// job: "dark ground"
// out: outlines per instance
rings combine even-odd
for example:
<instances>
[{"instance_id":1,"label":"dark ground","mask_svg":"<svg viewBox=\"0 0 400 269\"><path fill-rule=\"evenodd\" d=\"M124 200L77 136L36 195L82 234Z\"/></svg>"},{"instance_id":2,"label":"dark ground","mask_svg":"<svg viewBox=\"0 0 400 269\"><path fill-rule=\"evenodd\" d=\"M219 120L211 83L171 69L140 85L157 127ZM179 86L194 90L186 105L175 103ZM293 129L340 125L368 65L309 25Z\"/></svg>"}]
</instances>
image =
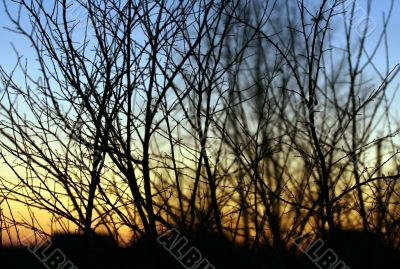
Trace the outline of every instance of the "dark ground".
<instances>
[{"instance_id":1,"label":"dark ground","mask_svg":"<svg viewBox=\"0 0 400 269\"><path fill-rule=\"evenodd\" d=\"M10 269L35 268L65 269L82 268L110 269L127 268L149 269L154 268L171 268L175 269L184 268L172 255L158 243L151 244L149 240L142 240L129 248L118 247L111 239L104 237L99 237L88 245L81 235L57 235L52 240L53 244L50 249L41 253L42 248L35 252L40 258L38 258L26 248L6 248L1 251L1 259L0 268ZM217 268L223 269L244 268L303 268L344 269L348 267L339 265L333 267L320 261L320 267L314 264L306 255L301 253L297 255L293 254L296 247L292 247L290 251L283 253L269 247L250 248L234 246L227 240L211 235L191 236L187 235L188 247L195 246L201 252L202 256L206 258ZM400 268L400 255L387 246L377 236L365 235L359 232L347 231L325 237L322 241L326 244L324 250L331 248L337 255L339 259L344 261L349 268L355 269L362 268L374 268L378 269L389 268ZM76 267L72 267L72 263L59 266L48 258L53 251L58 248L65 254L67 260L71 260ZM214 268L205 266L196 268L201 269ZM317 256L322 254L321 250L316 252ZM44 266L47 262L48 267Z\"/></svg>"}]
</instances>

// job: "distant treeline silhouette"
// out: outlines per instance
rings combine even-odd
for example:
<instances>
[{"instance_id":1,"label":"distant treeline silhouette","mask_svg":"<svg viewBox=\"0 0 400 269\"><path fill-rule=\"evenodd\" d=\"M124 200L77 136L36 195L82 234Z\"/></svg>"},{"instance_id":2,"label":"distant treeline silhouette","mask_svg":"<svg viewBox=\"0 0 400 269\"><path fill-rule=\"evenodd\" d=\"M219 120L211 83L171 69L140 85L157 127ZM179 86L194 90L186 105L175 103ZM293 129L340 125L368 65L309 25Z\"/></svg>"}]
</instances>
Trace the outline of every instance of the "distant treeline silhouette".
<instances>
[{"instance_id":1,"label":"distant treeline silhouette","mask_svg":"<svg viewBox=\"0 0 400 269\"><path fill-rule=\"evenodd\" d=\"M115 268L169 268L173 269L184 268L173 255L152 240L143 238L128 247L119 247L111 236L95 235L87 244L87 239L84 235L72 234L57 234L52 237L51 244L43 245L35 250L36 255L43 257L42 261L26 248L8 248L4 249L1 257L4 268L45 268L46 261L57 248L66 256L65 261L69 261L78 268L94 268L98 269ZM197 232L185 235L189 241L188 246L195 246L212 265L219 269L262 268L318 268L304 253L300 252L294 244L285 252L280 252L268 245L253 246L233 245L230 240L221 237L215 233ZM346 230L322 237L325 246L317 251L317 255L321 255L326 249L331 248L347 266L338 268L352 268L356 269L373 268L397 268L400 264L400 252L396 251L376 235L356 231ZM69 268L67 267L49 266L51 268ZM185 246L179 252L185 253Z\"/></svg>"}]
</instances>

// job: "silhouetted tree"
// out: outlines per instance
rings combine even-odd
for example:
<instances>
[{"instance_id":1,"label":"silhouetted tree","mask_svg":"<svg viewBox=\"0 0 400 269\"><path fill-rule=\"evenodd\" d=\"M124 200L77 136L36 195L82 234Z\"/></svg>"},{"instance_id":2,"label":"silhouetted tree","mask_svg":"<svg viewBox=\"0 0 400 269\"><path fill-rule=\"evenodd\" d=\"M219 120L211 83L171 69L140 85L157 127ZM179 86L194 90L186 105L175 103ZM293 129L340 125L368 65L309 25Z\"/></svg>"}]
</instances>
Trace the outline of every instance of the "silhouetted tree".
<instances>
[{"instance_id":1,"label":"silhouetted tree","mask_svg":"<svg viewBox=\"0 0 400 269\"><path fill-rule=\"evenodd\" d=\"M394 138L398 135L398 129L389 113L394 96L390 88L399 71L398 65L390 64L387 30L392 14L394 0L383 20L376 44L366 46L374 26L371 17L372 2L368 0L364 8L355 1L332 0L304 1L253 0L177 1L164 0L56 1L49 3L37 0L19 0L3 4L12 25L8 29L25 37L34 51L34 62L15 49L17 62L13 70L0 69L2 83L0 111L0 158L18 180L1 177L1 192L5 199L28 206L30 220L19 221L12 215L0 219L2 227L28 227L34 231L42 230L34 212L37 208L51 215L51 234L76 230L86 236L87 244L102 230L113 236L118 244L127 245L126 230L132 233L132 238L153 241L163 230L176 227L185 234L213 234L224 244L227 237L234 243L243 242L250 249L274 250L279 260L286 260L288 247L297 233L312 232L328 238L344 229L361 229L366 236L373 234L383 237L394 247L399 247L398 195L399 191L398 155ZM374 59L383 48L387 67L378 67Z\"/></svg>"}]
</instances>

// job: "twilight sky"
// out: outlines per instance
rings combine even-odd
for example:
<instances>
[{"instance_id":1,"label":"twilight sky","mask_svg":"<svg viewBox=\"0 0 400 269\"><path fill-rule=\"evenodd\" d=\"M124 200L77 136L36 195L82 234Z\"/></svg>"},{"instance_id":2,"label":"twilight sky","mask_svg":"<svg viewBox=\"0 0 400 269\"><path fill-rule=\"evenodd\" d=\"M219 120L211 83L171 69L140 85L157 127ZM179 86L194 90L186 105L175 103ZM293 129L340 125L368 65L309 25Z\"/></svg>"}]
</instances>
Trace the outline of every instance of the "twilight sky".
<instances>
[{"instance_id":1,"label":"twilight sky","mask_svg":"<svg viewBox=\"0 0 400 269\"><path fill-rule=\"evenodd\" d=\"M26 57L30 60L34 60L32 51L26 39L18 34L9 31L4 27L12 27L6 14L3 2L0 5L0 33L1 40L0 45L1 58L0 56L0 65L7 70L10 70L15 64L16 60L16 56L11 44L12 42L20 54ZM400 43L400 0L394 0L394 6L391 23L388 26L388 40L390 55L390 65L393 66L398 63L400 63L400 49L397 48ZM371 0L372 6L372 12L370 17L371 23L377 27L370 34L367 45L372 49L373 44L376 43L383 26L383 13L388 11L391 0ZM357 20L362 21L366 16L366 4L369 0L357 0ZM379 66L385 66L383 50L381 50L377 55L374 62ZM5 0L10 3L10 11L16 13L17 11L14 4L13 6L10 0ZM28 18L21 18L26 23L28 22ZM351 2L353 0L347 0Z\"/></svg>"}]
</instances>

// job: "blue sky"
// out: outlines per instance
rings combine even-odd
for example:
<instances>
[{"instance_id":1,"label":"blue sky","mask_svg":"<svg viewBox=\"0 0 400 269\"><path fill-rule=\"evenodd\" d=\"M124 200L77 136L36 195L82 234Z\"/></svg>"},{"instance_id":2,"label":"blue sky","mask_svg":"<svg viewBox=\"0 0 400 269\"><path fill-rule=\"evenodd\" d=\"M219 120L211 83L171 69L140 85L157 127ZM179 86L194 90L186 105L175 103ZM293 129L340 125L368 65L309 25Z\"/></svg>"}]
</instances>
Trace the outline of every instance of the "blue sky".
<instances>
[{"instance_id":1,"label":"blue sky","mask_svg":"<svg viewBox=\"0 0 400 269\"><path fill-rule=\"evenodd\" d=\"M9 27L10 23L5 13L3 3L0 4L0 18L4 18L0 22L0 35L1 39L0 46L1 55L0 60L0 64L7 69L11 68L15 62L15 53L14 53L10 43L13 42L19 53L20 53L29 58L32 56L31 51L27 43L25 38L23 38L17 34L8 31L3 27ZM394 64L400 62L400 49L397 48L400 43L400 0L395 0L392 20L388 28L389 36L389 48L391 52L391 63ZM387 11L390 5L390 0L372 0L372 6L373 4L371 19L376 25L376 30L371 34L369 45L375 43L379 33L383 26L382 17L383 12ZM367 0L357 0L357 4L361 7L365 7ZM383 58L381 54L377 59L377 63L382 62ZM23 19L27 22L27 17ZM15 12L16 8L11 10ZM363 12L361 9L360 14Z\"/></svg>"},{"instance_id":2,"label":"blue sky","mask_svg":"<svg viewBox=\"0 0 400 269\"><path fill-rule=\"evenodd\" d=\"M392 66L400 62L400 51L399 47L400 41L400 0L394 0L394 7L391 21L388 27L388 43L390 54L390 63ZM380 33L383 28L383 14L386 13L390 6L390 0L372 0L372 11L371 18L376 25L376 30L371 34L369 42L370 45L376 43ZM384 66L385 62L384 55L380 53L376 59L377 61L376 63ZM366 0L362 0L364 1L358 1L362 4L365 5Z\"/></svg>"},{"instance_id":3,"label":"blue sky","mask_svg":"<svg viewBox=\"0 0 400 269\"><path fill-rule=\"evenodd\" d=\"M0 18L4 18L0 22L0 38L1 36L0 49L1 54L0 61L0 65L6 70L10 71L15 64L16 60L16 55L11 45L12 42L20 54L28 58L28 61L35 66L34 61L34 54L27 41L26 38L3 28L6 27L10 27L10 23L5 13L3 2L0 5ZM394 8L391 22L388 27L388 40L390 55L390 67L400 62L400 49L398 48L400 43L400 0L395 0ZM372 0L372 9L371 20L376 27L375 31L372 32L368 40L367 49L372 50L372 46L378 41L379 34L383 27L383 22L382 17L384 12L387 12L390 5L391 0ZM385 58L382 50L381 49L374 59L375 64L380 68L385 68ZM356 0L360 10L358 10L359 14L366 12L364 9L368 0ZM25 24L28 20L28 18L23 18ZM11 8L12 12L16 12L16 9ZM29 71L34 72L34 69Z\"/></svg>"}]
</instances>

